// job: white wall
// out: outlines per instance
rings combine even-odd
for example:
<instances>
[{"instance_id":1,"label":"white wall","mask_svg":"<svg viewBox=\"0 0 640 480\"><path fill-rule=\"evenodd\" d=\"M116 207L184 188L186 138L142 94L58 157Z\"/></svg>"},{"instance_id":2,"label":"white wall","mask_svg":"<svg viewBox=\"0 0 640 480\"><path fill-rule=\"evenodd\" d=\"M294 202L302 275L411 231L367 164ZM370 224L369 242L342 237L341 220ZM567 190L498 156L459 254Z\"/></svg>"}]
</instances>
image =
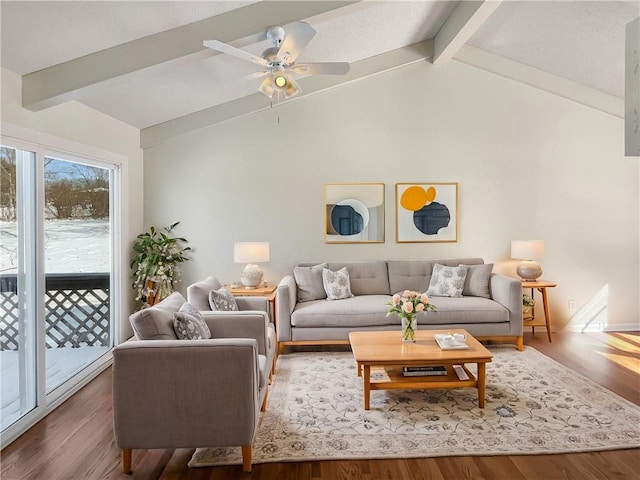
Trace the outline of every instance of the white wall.
<instances>
[{"instance_id":1,"label":"white wall","mask_svg":"<svg viewBox=\"0 0 640 480\"><path fill-rule=\"evenodd\" d=\"M546 239L546 254L542 262L545 278L559 284L550 293L555 328L561 328L569 321L568 300L573 299L580 308L607 284L609 328L639 328L639 167L637 159L623 157L623 120L550 94L455 61L436 67L425 61L285 104L270 110L203 129L145 150L145 225L164 226L179 220L178 233L191 241L192 260L183 265L182 292L188 283L214 273L222 282L237 279L243 266L233 264L233 243L239 241L270 241L271 261L264 265L266 279L275 283L299 261L330 261L378 259L434 259L477 255L497 264L495 269L515 276L515 262L508 259L511 239ZM459 239L457 243L396 244L395 239L395 182L459 182ZM385 244L328 245L323 243L323 184L334 182L384 182L386 186L386 240Z\"/></svg>"},{"instance_id":2,"label":"white wall","mask_svg":"<svg viewBox=\"0 0 640 480\"><path fill-rule=\"evenodd\" d=\"M122 181L125 203L123 233L125 237L124 266L125 282L127 286L131 283L129 279L130 275L128 264L131 246L137 234L143 230L143 186L142 151L139 146L139 130L96 111L78 102L70 102L38 112L32 112L21 107L21 81L19 76L5 69L1 69L1 120L16 125L63 139L123 156L127 159L122 169ZM125 312L129 312L135 306L133 289L125 288L128 296L125 300L124 310L121 320L121 339L128 338L132 332Z\"/></svg>"}]
</instances>

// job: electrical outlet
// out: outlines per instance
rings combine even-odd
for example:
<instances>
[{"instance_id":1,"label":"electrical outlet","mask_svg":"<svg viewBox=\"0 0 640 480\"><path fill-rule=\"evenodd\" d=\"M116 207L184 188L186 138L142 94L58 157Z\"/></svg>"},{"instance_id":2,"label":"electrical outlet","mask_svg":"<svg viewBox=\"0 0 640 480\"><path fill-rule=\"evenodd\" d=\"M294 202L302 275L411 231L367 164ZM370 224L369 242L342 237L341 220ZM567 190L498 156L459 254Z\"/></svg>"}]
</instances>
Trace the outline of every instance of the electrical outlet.
<instances>
[{"instance_id":1,"label":"electrical outlet","mask_svg":"<svg viewBox=\"0 0 640 480\"><path fill-rule=\"evenodd\" d=\"M574 299L568 301L568 305L569 311L571 314L575 312L576 308L576 304Z\"/></svg>"}]
</instances>

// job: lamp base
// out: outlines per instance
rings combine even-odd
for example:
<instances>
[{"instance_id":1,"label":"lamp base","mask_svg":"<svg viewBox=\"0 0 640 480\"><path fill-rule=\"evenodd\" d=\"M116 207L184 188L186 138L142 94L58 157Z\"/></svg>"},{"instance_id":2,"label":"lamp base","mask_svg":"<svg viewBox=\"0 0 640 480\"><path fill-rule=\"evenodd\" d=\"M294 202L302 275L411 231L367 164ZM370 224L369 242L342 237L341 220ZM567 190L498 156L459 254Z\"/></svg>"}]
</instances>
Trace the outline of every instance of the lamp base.
<instances>
[{"instance_id":1,"label":"lamp base","mask_svg":"<svg viewBox=\"0 0 640 480\"><path fill-rule=\"evenodd\" d=\"M527 260L520 263L516 268L516 272L522 281L536 281L541 276L543 271L541 267L537 262Z\"/></svg>"},{"instance_id":2,"label":"lamp base","mask_svg":"<svg viewBox=\"0 0 640 480\"><path fill-rule=\"evenodd\" d=\"M243 271L240 278L241 282L246 289L255 289L260 285L262 281L263 273L257 265L253 264L248 264Z\"/></svg>"}]
</instances>

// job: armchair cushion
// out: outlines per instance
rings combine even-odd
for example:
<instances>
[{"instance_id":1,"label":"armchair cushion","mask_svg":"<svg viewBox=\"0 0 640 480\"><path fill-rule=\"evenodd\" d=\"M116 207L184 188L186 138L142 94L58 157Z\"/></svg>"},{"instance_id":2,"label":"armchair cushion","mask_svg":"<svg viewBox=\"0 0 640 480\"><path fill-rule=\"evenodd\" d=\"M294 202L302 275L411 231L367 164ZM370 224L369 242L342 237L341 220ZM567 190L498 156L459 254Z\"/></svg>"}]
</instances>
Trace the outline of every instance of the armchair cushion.
<instances>
[{"instance_id":1,"label":"armchair cushion","mask_svg":"<svg viewBox=\"0 0 640 480\"><path fill-rule=\"evenodd\" d=\"M141 340L173 340L177 339L173 326L173 314L179 311L181 306L186 302L184 298L179 292L175 292L157 304L134 313L129 318L136 337Z\"/></svg>"},{"instance_id":2,"label":"armchair cushion","mask_svg":"<svg viewBox=\"0 0 640 480\"><path fill-rule=\"evenodd\" d=\"M209 291L221 289L222 285L214 276L210 276L203 280L188 286L187 291L187 298L196 310L203 311L207 311L211 308L208 303Z\"/></svg>"},{"instance_id":3,"label":"armchair cushion","mask_svg":"<svg viewBox=\"0 0 640 480\"><path fill-rule=\"evenodd\" d=\"M238 311L238 306L234 297L231 293L224 288L220 288L219 290L213 290L209 292L209 305L212 311Z\"/></svg>"},{"instance_id":4,"label":"armchair cushion","mask_svg":"<svg viewBox=\"0 0 640 480\"><path fill-rule=\"evenodd\" d=\"M173 327L178 339L190 340L203 339L210 339L211 335L210 331L202 315L187 302L185 302L181 307L179 311L174 313Z\"/></svg>"}]
</instances>

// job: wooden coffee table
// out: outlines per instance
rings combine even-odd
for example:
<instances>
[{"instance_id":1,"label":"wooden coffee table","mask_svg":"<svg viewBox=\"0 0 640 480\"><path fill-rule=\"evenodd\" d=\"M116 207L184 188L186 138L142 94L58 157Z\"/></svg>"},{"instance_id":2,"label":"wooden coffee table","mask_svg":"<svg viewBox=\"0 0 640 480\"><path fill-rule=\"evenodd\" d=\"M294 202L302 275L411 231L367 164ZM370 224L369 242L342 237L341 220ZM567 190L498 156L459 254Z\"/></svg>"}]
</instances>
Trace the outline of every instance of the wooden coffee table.
<instances>
[{"instance_id":1,"label":"wooden coffee table","mask_svg":"<svg viewBox=\"0 0 640 480\"><path fill-rule=\"evenodd\" d=\"M493 354L462 328L451 330L417 330L415 343L402 343L400 330L396 331L353 332L349 334L350 343L357 365L358 375L363 377L364 410L370 410L370 390L407 389L449 389L467 387L477 388L479 408L484 408L485 399L486 363L491 362ZM469 348L464 350L441 350L434 338L434 334L453 333L466 333L466 342ZM409 377L402 374L402 366L425 366L428 365L445 365L447 370L447 376L421 376ZM383 367L389 378L383 380L371 379L371 367ZM453 369L453 365L461 365L469 378L461 381ZM467 363L477 363L477 378L465 367Z\"/></svg>"}]
</instances>

